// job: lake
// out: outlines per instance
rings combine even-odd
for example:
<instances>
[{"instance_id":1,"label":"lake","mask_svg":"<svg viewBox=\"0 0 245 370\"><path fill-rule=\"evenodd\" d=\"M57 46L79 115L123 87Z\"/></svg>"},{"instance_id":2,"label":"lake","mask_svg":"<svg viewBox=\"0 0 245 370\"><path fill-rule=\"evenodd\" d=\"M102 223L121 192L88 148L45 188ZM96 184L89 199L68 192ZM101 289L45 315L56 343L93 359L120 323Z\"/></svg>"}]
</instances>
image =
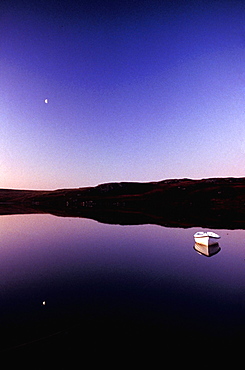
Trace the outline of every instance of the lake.
<instances>
[{"instance_id":1,"label":"lake","mask_svg":"<svg viewBox=\"0 0 245 370\"><path fill-rule=\"evenodd\" d=\"M74 348L85 351L117 347L117 349L131 347L136 343L144 343L144 348L163 346L167 339L170 345L181 345L188 338L191 343L208 339L236 339L241 334L245 333L245 230L213 230L221 236L219 248L211 258L195 250L193 234L201 228L180 229L149 225L125 226L105 224L82 218L70 218L39 214L37 215L13 215L0 217L1 241L0 248L0 348L2 353L39 349L45 350L51 346L53 350L61 351L65 348Z\"/></svg>"}]
</instances>

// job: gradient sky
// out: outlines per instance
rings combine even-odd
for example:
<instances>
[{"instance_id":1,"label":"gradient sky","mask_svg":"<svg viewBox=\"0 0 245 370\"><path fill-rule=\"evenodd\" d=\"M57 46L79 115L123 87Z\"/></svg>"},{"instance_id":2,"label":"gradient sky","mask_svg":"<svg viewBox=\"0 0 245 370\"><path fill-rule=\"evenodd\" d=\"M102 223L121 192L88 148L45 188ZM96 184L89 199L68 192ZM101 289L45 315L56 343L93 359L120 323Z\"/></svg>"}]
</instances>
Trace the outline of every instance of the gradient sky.
<instances>
[{"instance_id":1,"label":"gradient sky","mask_svg":"<svg viewBox=\"0 0 245 370\"><path fill-rule=\"evenodd\" d=\"M245 154L245 1L192 1L116 0L54 1L2 0L0 7L0 188L53 189L57 188L90 186L113 181L154 181L169 178L197 178L225 176L244 176Z\"/></svg>"}]
</instances>

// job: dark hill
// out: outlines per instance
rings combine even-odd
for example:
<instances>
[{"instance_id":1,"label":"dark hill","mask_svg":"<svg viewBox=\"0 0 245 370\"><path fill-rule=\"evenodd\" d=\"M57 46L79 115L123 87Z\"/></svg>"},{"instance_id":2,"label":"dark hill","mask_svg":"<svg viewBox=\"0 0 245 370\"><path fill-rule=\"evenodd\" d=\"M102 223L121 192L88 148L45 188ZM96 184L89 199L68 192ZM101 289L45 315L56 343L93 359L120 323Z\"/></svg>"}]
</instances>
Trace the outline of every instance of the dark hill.
<instances>
[{"instance_id":1,"label":"dark hill","mask_svg":"<svg viewBox=\"0 0 245 370\"><path fill-rule=\"evenodd\" d=\"M198 226L220 228L245 228L245 178L211 178L202 180L184 179L173 179L156 182L143 183L127 182L102 184L94 187L71 189L61 189L53 191L17 190L0 189L0 214L21 213L52 213L60 216L87 217L95 219L101 222L127 224L151 223L177 227L185 227Z\"/></svg>"}]
</instances>

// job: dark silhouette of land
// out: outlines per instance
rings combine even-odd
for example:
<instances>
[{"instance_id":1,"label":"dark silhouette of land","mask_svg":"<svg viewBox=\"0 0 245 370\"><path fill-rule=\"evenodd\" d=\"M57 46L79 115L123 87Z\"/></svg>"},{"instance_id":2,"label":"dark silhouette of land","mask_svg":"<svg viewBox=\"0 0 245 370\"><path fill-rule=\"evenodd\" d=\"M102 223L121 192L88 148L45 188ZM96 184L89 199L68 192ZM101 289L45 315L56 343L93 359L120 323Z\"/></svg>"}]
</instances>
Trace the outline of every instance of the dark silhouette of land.
<instances>
[{"instance_id":1,"label":"dark silhouette of land","mask_svg":"<svg viewBox=\"0 0 245 370\"><path fill-rule=\"evenodd\" d=\"M196 226L212 228L245 229L245 178L214 178L195 180L184 178L145 183L127 182L102 184L95 187L90 187L71 189L62 189L49 191L0 189L0 215L27 213L48 213L58 216L67 217L79 217L90 218L101 222L115 224L155 224L172 227L192 227Z\"/></svg>"}]
</instances>

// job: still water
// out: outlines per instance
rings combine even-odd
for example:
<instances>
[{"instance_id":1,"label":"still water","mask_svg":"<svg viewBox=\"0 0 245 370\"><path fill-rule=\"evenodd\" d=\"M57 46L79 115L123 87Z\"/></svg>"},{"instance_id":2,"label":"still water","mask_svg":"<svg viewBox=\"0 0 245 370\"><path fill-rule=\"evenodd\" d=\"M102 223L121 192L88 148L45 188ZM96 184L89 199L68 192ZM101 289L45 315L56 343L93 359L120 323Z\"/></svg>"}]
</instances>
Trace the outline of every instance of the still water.
<instances>
[{"instance_id":1,"label":"still water","mask_svg":"<svg viewBox=\"0 0 245 370\"><path fill-rule=\"evenodd\" d=\"M219 244L220 250L210 257L205 256L194 249L193 234L201 228L180 229L149 225L126 226L103 224L87 219L57 217L50 215L12 215L0 217L0 349L5 352L17 348L34 345L38 346L48 342L62 344L82 345L86 342L87 347L106 346L115 342L123 344L132 343L137 339L145 343L152 343L153 339L160 334L163 342L168 338L177 342L186 338L235 338L239 335L245 333L245 230L213 230L221 236Z\"/></svg>"}]
</instances>

